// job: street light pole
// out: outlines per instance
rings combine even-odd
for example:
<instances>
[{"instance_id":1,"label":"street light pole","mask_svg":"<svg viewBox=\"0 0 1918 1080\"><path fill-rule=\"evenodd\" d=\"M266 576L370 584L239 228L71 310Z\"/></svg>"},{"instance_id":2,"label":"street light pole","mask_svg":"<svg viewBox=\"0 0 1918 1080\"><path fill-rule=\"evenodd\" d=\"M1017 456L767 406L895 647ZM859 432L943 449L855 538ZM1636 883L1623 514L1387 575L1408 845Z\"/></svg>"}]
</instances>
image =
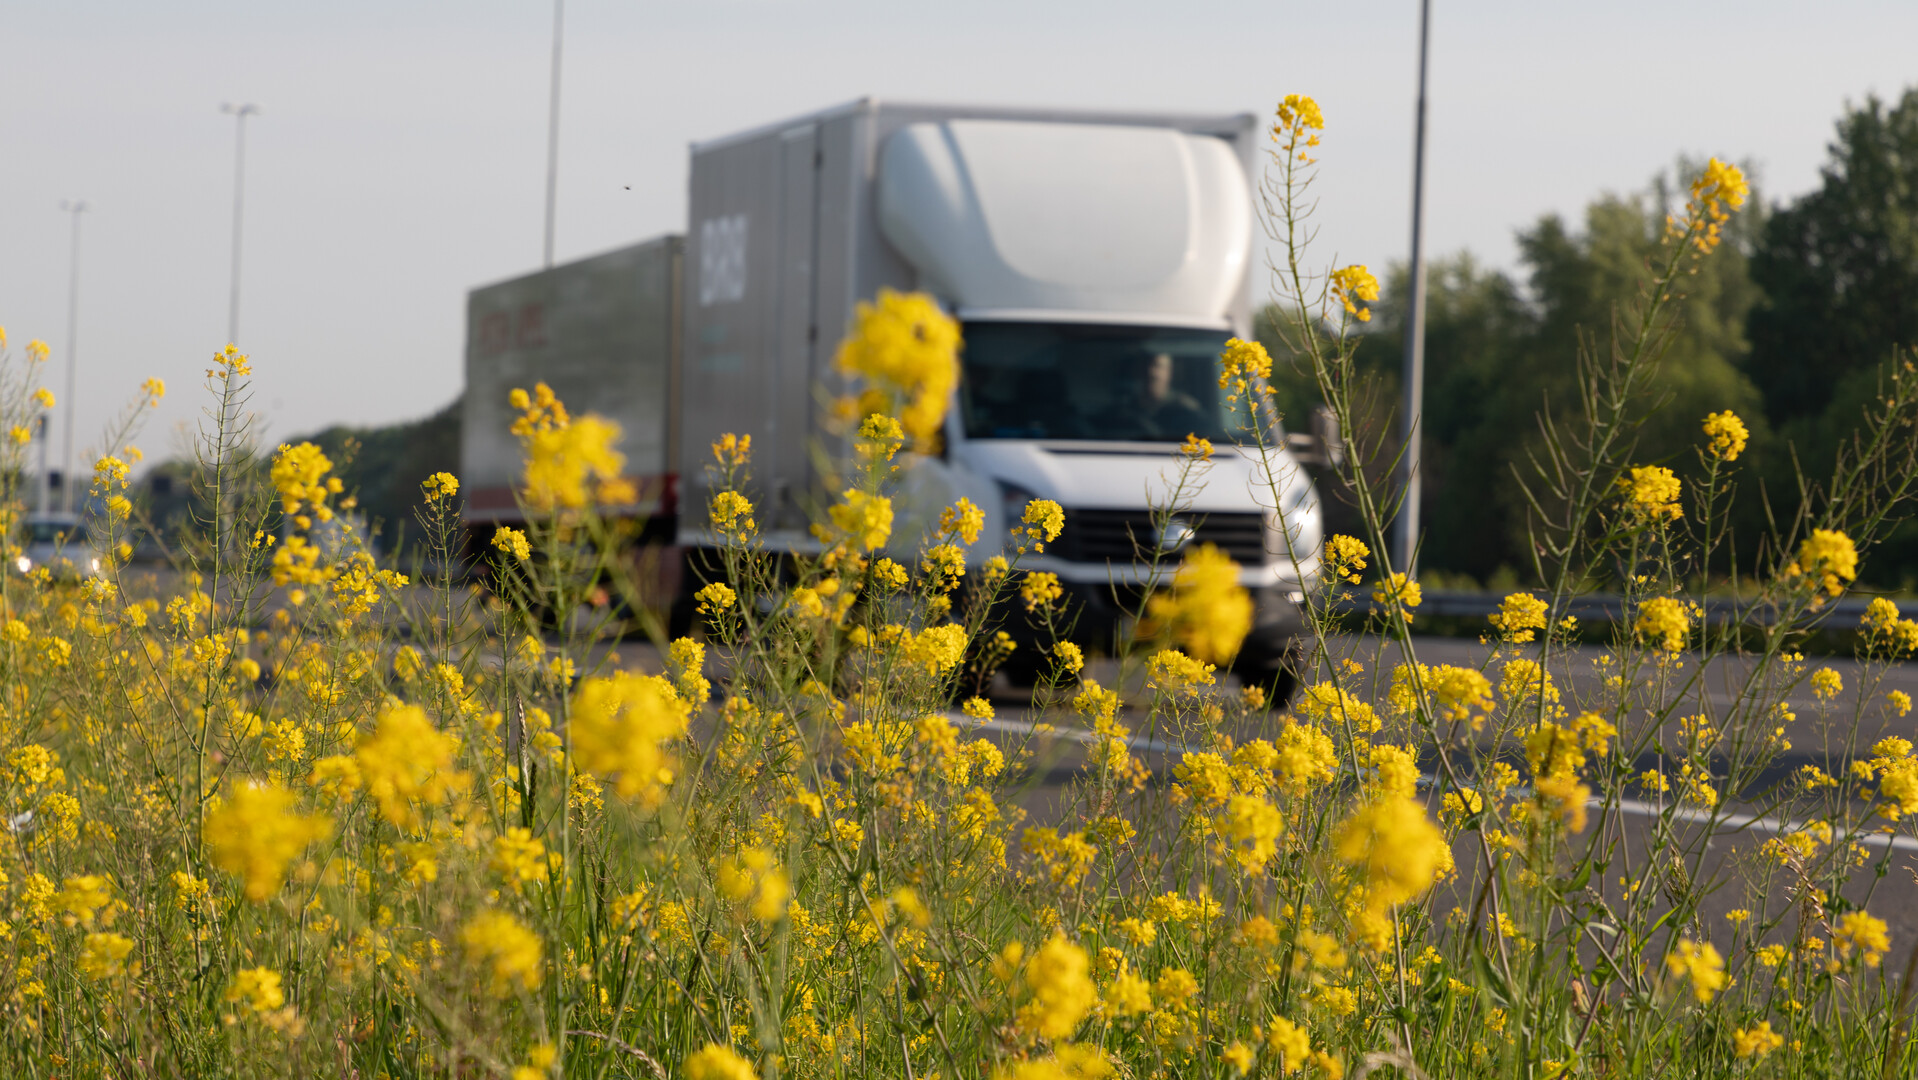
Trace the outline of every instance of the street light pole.
<instances>
[{"instance_id":1,"label":"street light pole","mask_svg":"<svg viewBox=\"0 0 1918 1080\"><path fill-rule=\"evenodd\" d=\"M548 269L553 265L556 210L556 199L563 29L563 0L554 0L554 21L549 100L549 122L543 258L543 266Z\"/></svg>"},{"instance_id":2,"label":"street light pole","mask_svg":"<svg viewBox=\"0 0 1918 1080\"><path fill-rule=\"evenodd\" d=\"M62 474L62 508L69 513L73 510L75 479L73 449L77 361L77 324L81 221L81 215L90 208L84 200L62 200L61 209L71 215L69 302L67 336L67 367L64 399Z\"/></svg>"},{"instance_id":3,"label":"street light pole","mask_svg":"<svg viewBox=\"0 0 1918 1080\"><path fill-rule=\"evenodd\" d=\"M1394 563L1408 578L1415 577L1421 496L1420 451L1424 372L1425 268L1422 241L1423 184L1425 162L1426 98L1430 0L1421 0L1419 48L1419 77L1416 118L1409 299L1405 328L1402 423L1403 443L1401 462L1403 496L1398 514Z\"/></svg>"},{"instance_id":4,"label":"street light pole","mask_svg":"<svg viewBox=\"0 0 1918 1080\"><path fill-rule=\"evenodd\" d=\"M227 103L222 105L222 112L234 116L236 121L235 177L234 188L228 344L237 344L240 301L245 146L244 136L247 117L258 114L261 110L257 105L249 103L237 105Z\"/></svg>"}]
</instances>

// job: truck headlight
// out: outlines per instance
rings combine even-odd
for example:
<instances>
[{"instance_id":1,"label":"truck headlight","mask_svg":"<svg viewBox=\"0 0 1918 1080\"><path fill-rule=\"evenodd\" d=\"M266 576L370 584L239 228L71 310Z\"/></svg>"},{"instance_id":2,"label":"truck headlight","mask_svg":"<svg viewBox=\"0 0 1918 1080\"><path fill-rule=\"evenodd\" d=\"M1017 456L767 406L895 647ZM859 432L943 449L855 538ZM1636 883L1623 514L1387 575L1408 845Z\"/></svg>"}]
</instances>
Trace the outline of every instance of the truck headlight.
<instances>
[{"instance_id":1,"label":"truck headlight","mask_svg":"<svg viewBox=\"0 0 1918 1080\"><path fill-rule=\"evenodd\" d=\"M1004 526L1008 533L1022 522L1026 506L1037 497L1033 492L1018 485L1003 481L998 481L1002 497L1002 511L1004 518Z\"/></svg>"},{"instance_id":2,"label":"truck headlight","mask_svg":"<svg viewBox=\"0 0 1918 1080\"><path fill-rule=\"evenodd\" d=\"M31 571L33 564L31 559L24 555L20 555L15 559L15 564L19 572L24 574Z\"/></svg>"}]
</instances>

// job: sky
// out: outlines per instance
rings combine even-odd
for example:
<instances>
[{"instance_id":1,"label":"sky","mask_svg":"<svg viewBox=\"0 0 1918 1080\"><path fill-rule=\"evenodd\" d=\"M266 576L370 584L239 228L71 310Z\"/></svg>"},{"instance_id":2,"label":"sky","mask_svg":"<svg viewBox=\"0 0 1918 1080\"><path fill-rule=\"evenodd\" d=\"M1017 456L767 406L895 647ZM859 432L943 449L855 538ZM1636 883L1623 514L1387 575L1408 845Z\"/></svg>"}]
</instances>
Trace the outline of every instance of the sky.
<instances>
[{"instance_id":1,"label":"sky","mask_svg":"<svg viewBox=\"0 0 1918 1080\"><path fill-rule=\"evenodd\" d=\"M235 130L221 103L258 103L248 127L239 342L253 360L259 432L273 442L338 422L371 425L428 415L460 391L466 290L538 268L542 251L551 0L168 0L0 0L5 82L0 98L0 314L16 359L32 337L53 346L45 382L65 392L70 221L60 201L83 198L75 437L80 461L146 376L164 377L171 391L139 441L151 456L179 452L200 418L206 361L227 341ZM991 0L956 5L846 0L567 0L556 243L561 262L683 228L688 144L856 98L1265 113L1286 93L1314 94L1328 118L1321 158L1319 255L1381 269L1408 256L1418 0L1366 4ZM1433 2L1429 103L1426 250L1513 268L1516 232L1549 211L1576 217L1595 195L1639 189L1683 154L1747 162L1770 201L1815 188L1835 121L1845 107L1918 84L1918 6L1909 3Z\"/></svg>"}]
</instances>

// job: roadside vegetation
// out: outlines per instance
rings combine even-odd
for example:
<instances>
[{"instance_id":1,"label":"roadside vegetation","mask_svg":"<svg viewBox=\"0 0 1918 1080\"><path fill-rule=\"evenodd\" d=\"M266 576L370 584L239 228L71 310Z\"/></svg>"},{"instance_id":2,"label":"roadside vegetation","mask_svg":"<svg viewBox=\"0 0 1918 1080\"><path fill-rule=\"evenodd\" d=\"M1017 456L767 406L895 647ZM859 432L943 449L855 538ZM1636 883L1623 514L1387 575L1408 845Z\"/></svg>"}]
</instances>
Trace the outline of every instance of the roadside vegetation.
<instances>
[{"instance_id":1,"label":"roadside vegetation","mask_svg":"<svg viewBox=\"0 0 1918 1080\"><path fill-rule=\"evenodd\" d=\"M1294 696L1225 678L1253 612L1229 558L1209 547L1161 565L1107 684L1090 677L1057 581L1027 564L1061 535L1061 507L1035 499L1003 539L962 499L923 537L897 530L892 496L917 452L931 449L957 374L958 329L928 297L885 293L863 309L836 359L837 469L807 557L769 552L756 519L750 439L715 442L706 519L717 553L692 637L658 641L663 671L622 670L608 640L657 609L600 506L632 501L614 428L533 386L514 392L527 526L490 535L485 589L417 582L329 526L352 497L320 445L255 446L246 405L253 361L229 348L212 363L179 588L155 596L131 572L130 440L156 383L127 410L95 472L103 577L64 577L45 567L1 578L0 875L0 1052L7 1076L981 1078L1465 1076L1911 1076L1914 942L1893 942L1881 913L1918 895L1891 867L1891 840L1918 814L1918 754L1902 737L1861 744L1858 732L1912 705L1875 681L1918 646L1918 625L1882 599L1865 616L1852 708L1837 708L1843 679L1797 651L1900 523L1918 478L1918 371L1890 365L1823 472L1804 476L1758 548L1726 559L1752 427L1730 401L1689 406L1687 472L1644 456L1646 423L1672 403L1661 365L1682 333L1682 293L1732 229L1749 190L1739 170L1714 160L1697 170L1636 271L1635 298L1563 359L1568 407L1539 416L1537 444L1507 489L1523 518L1527 557L1481 668L1421 663L1413 637L1422 591L1388 556L1392 442L1364 413L1377 385L1359 360L1379 283L1364 266L1319 267L1307 251L1314 160L1328 125L1312 98L1288 96L1275 115L1263 215L1284 255L1274 270L1283 364L1260 342L1232 341L1218 373L1244 418L1238 446L1191 439L1166 455L1159 524L1187 510L1221 453L1262 461L1275 507L1287 459L1271 452L1281 381L1309 386L1351 441L1338 475L1357 524L1294 562L1322 559ZM966 691L1007 656L1006 618L1039 627L1042 679L1017 714ZM464 541L457 476L421 476L418 534L431 562L450 566ZM0 368L0 430L31 430L43 347ZM1572 650L1571 600L1604 589L1630 607L1601 650ZM1791 826L1731 853L1710 843L1737 803ZM1699 604L1713 574L1732 575L1738 618L1708 622ZM25 438L0 441L9 505L20 506ZM1702 672L1731 654L1743 681L1708 695ZM1775 775L1794 744L1826 763ZM1338 614L1350 592L1378 601L1365 619ZM1730 918L1704 918L1703 900L1741 896ZM1071 770L1046 799L1030 797L1051 768Z\"/></svg>"}]
</instances>

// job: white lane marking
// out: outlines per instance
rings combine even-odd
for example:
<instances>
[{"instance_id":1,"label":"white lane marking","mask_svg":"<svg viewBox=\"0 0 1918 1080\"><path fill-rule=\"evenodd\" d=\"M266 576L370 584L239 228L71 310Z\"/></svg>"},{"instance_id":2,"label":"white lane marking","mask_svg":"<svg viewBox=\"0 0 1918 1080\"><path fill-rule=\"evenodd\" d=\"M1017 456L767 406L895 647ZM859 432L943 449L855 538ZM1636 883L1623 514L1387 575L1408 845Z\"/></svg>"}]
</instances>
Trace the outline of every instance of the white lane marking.
<instances>
[{"instance_id":1,"label":"white lane marking","mask_svg":"<svg viewBox=\"0 0 1918 1080\"><path fill-rule=\"evenodd\" d=\"M1711 812L1680 807L1672 812L1673 819L1693 823L1708 823L1715 820L1721 832L1745 829L1784 834L1804 831L1806 824L1762 815L1733 813L1714 818ZM1918 837L1873 833L1856 838L1855 842L1864 847L1877 847L1903 851L1918 851ZM1634 799L1622 799L1616 806L1621 812L1653 816L1660 816L1666 809L1656 804ZM1587 804L1594 807L1602 805L1602 800L1594 799Z\"/></svg>"},{"instance_id":2,"label":"white lane marking","mask_svg":"<svg viewBox=\"0 0 1918 1080\"><path fill-rule=\"evenodd\" d=\"M1068 739L1086 745L1094 745L1102 741L1102 737L1093 732L1078 727L1050 725L1047 731L1037 731L1038 722L1024 723L994 719L981 721L958 712L946 711L945 717L962 729L986 730L1018 735ZM1129 737L1124 741L1132 749L1164 753L1183 753L1183 749L1157 739Z\"/></svg>"}]
</instances>

